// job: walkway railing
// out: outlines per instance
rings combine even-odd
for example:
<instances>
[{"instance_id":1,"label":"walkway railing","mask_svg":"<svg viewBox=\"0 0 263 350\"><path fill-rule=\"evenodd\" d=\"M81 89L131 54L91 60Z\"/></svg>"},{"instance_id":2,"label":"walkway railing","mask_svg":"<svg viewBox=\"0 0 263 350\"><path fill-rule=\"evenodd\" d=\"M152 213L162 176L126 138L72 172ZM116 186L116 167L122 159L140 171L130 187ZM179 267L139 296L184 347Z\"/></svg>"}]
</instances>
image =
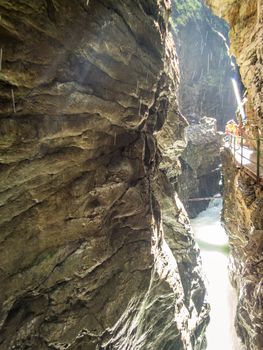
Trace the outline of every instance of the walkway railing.
<instances>
[{"instance_id":1,"label":"walkway railing","mask_svg":"<svg viewBox=\"0 0 263 350\"><path fill-rule=\"evenodd\" d=\"M244 168L251 177L255 178L256 181L259 182L263 179L263 148L262 150L263 142L263 138L253 138L242 136L235 135L229 134L225 136L226 145L232 150L235 160Z\"/></svg>"}]
</instances>

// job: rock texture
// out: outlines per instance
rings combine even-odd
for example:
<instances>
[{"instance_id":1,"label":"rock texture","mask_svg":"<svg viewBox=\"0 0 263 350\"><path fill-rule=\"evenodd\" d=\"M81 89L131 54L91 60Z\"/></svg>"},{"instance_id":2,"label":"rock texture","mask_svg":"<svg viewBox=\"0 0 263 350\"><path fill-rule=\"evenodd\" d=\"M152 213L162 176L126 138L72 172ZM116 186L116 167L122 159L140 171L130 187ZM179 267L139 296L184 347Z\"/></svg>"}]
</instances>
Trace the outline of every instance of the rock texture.
<instances>
[{"instance_id":1,"label":"rock texture","mask_svg":"<svg viewBox=\"0 0 263 350\"><path fill-rule=\"evenodd\" d=\"M180 158L182 165L182 170L180 175L178 178L178 194L191 218L195 217L201 211L208 207L209 201L202 201L190 202L187 200L194 198L204 198L213 196L219 193L221 189L220 184L221 173L220 168L221 161L220 156L220 148L222 144L222 137L217 131L216 120L212 118L203 117L198 124L196 123L191 124L187 129L187 146L181 155Z\"/></svg>"},{"instance_id":2,"label":"rock texture","mask_svg":"<svg viewBox=\"0 0 263 350\"><path fill-rule=\"evenodd\" d=\"M211 116L217 119L219 130L224 130L226 122L234 117L237 106L235 97L231 81L231 70L233 69L228 51L229 40L228 39L228 27L224 20L213 15L205 5L202 0L173 0L174 11L172 17L174 27L174 34L179 60L181 76L181 83L179 87L179 104L182 112L188 120L193 113L200 119L203 115ZM177 4L180 4L179 9Z\"/></svg>"},{"instance_id":3,"label":"rock texture","mask_svg":"<svg viewBox=\"0 0 263 350\"><path fill-rule=\"evenodd\" d=\"M176 168L169 156L174 145L183 146L183 128L187 124L179 112L175 93L178 81L177 63L172 38L168 31L169 1L116 0L0 0L0 30L1 46L0 97L1 101L0 124L0 226L0 349L27 349L144 350L201 349L204 345L204 330L208 320L204 285L200 269L199 254L195 245L188 219L168 179L176 176ZM163 157L161 151L168 145Z\"/></svg>"},{"instance_id":4,"label":"rock texture","mask_svg":"<svg viewBox=\"0 0 263 350\"><path fill-rule=\"evenodd\" d=\"M246 107L251 133L255 135L257 125L262 131L263 111L263 72L262 68L263 62L263 5L261 0L250 1L240 0L242 1L230 0L206 0L206 3L210 6L214 13L223 18L227 21L230 27L230 40L231 44L230 49L231 53L236 57L237 62L240 67L241 78L248 92L248 102Z\"/></svg>"},{"instance_id":5,"label":"rock texture","mask_svg":"<svg viewBox=\"0 0 263 350\"><path fill-rule=\"evenodd\" d=\"M263 262L262 258L263 246L263 191L260 185L255 184L254 180L235 167L235 163L231 154L228 150L222 154L223 161L224 189L223 221L229 236L231 250L230 265L230 274L232 282L238 293L238 303L235 323L237 332L245 346L246 349L259 350L263 348L263 338L262 334L263 322L263 278Z\"/></svg>"},{"instance_id":6,"label":"rock texture","mask_svg":"<svg viewBox=\"0 0 263 350\"><path fill-rule=\"evenodd\" d=\"M226 150L223 155L225 194L223 218L230 238L232 256L230 269L233 282L236 286L238 294L238 305L236 319L236 329L247 349L259 350L263 348L263 339L262 335L263 323L263 287L262 283L263 273L262 257L263 245L263 188L244 173L242 169L237 169L230 153ZM248 128L247 133L254 136L262 136L263 104L263 5L261 0L256 1L212 0L205 0L215 13L225 18L230 26L231 51L235 55L240 68L241 76L248 93L247 113L248 121Z\"/></svg>"}]
</instances>

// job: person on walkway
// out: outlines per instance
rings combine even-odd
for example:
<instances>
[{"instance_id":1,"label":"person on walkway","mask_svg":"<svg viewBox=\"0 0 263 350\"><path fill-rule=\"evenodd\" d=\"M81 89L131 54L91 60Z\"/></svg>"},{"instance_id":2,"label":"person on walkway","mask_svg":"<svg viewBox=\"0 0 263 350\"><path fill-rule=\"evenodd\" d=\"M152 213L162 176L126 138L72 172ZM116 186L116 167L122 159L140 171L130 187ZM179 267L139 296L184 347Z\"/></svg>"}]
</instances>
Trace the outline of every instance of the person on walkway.
<instances>
[{"instance_id":1,"label":"person on walkway","mask_svg":"<svg viewBox=\"0 0 263 350\"><path fill-rule=\"evenodd\" d=\"M233 138L233 136L237 135L238 131L238 127L235 121L232 119L227 122L225 129L226 138L226 142L229 142L231 145Z\"/></svg>"}]
</instances>

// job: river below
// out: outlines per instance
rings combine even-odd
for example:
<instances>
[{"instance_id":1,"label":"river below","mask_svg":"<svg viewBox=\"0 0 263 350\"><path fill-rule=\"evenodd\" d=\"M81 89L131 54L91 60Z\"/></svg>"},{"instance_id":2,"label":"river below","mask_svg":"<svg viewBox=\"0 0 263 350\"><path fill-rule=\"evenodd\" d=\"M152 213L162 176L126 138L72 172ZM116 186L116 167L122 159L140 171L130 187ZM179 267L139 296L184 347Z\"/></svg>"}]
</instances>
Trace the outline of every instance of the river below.
<instances>
[{"instance_id":1,"label":"river below","mask_svg":"<svg viewBox=\"0 0 263 350\"><path fill-rule=\"evenodd\" d=\"M211 306L211 311L210 316L211 320L207 330L207 339L208 345L207 350L241 350L243 349L236 334L234 327L234 321L236 305L236 297L235 292L230 283L228 273L228 238L225 231L220 222L220 214L222 206L222 199L214 199L211 203L208 209L199 214L196 218L191 220L195 235L200 248L204 271L207 279L208 300Z\"/></svg>"}]
</instances>

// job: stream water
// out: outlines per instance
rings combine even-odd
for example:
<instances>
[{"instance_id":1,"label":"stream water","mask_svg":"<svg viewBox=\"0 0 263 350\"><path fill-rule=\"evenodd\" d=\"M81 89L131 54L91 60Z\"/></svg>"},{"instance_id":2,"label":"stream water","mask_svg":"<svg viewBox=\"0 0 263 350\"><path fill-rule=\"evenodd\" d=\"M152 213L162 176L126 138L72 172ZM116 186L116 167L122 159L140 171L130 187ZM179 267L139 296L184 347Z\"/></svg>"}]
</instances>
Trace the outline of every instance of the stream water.
<instances>
[{"instance_id":1,"label":"stream water","mask_svg":"<svg viewBox=\"0 0 263 350\"><path fill-rule=\"evenodd\" d=\"M203 265L203 269L206 275L207 281L208 297L211 307L211 311L210 316L211 320L207 330L207 339L208 345L207 350L243 350L235 331L234 326L234 322L236 303L236 297L235 292L230 283L228 273L228 238L220 222L220 214L222 206L222 199L214 199L211 203L208 209L199 214L195 219L191 220L195 235L200 248Z\"/></svg>"}]
</instances>

